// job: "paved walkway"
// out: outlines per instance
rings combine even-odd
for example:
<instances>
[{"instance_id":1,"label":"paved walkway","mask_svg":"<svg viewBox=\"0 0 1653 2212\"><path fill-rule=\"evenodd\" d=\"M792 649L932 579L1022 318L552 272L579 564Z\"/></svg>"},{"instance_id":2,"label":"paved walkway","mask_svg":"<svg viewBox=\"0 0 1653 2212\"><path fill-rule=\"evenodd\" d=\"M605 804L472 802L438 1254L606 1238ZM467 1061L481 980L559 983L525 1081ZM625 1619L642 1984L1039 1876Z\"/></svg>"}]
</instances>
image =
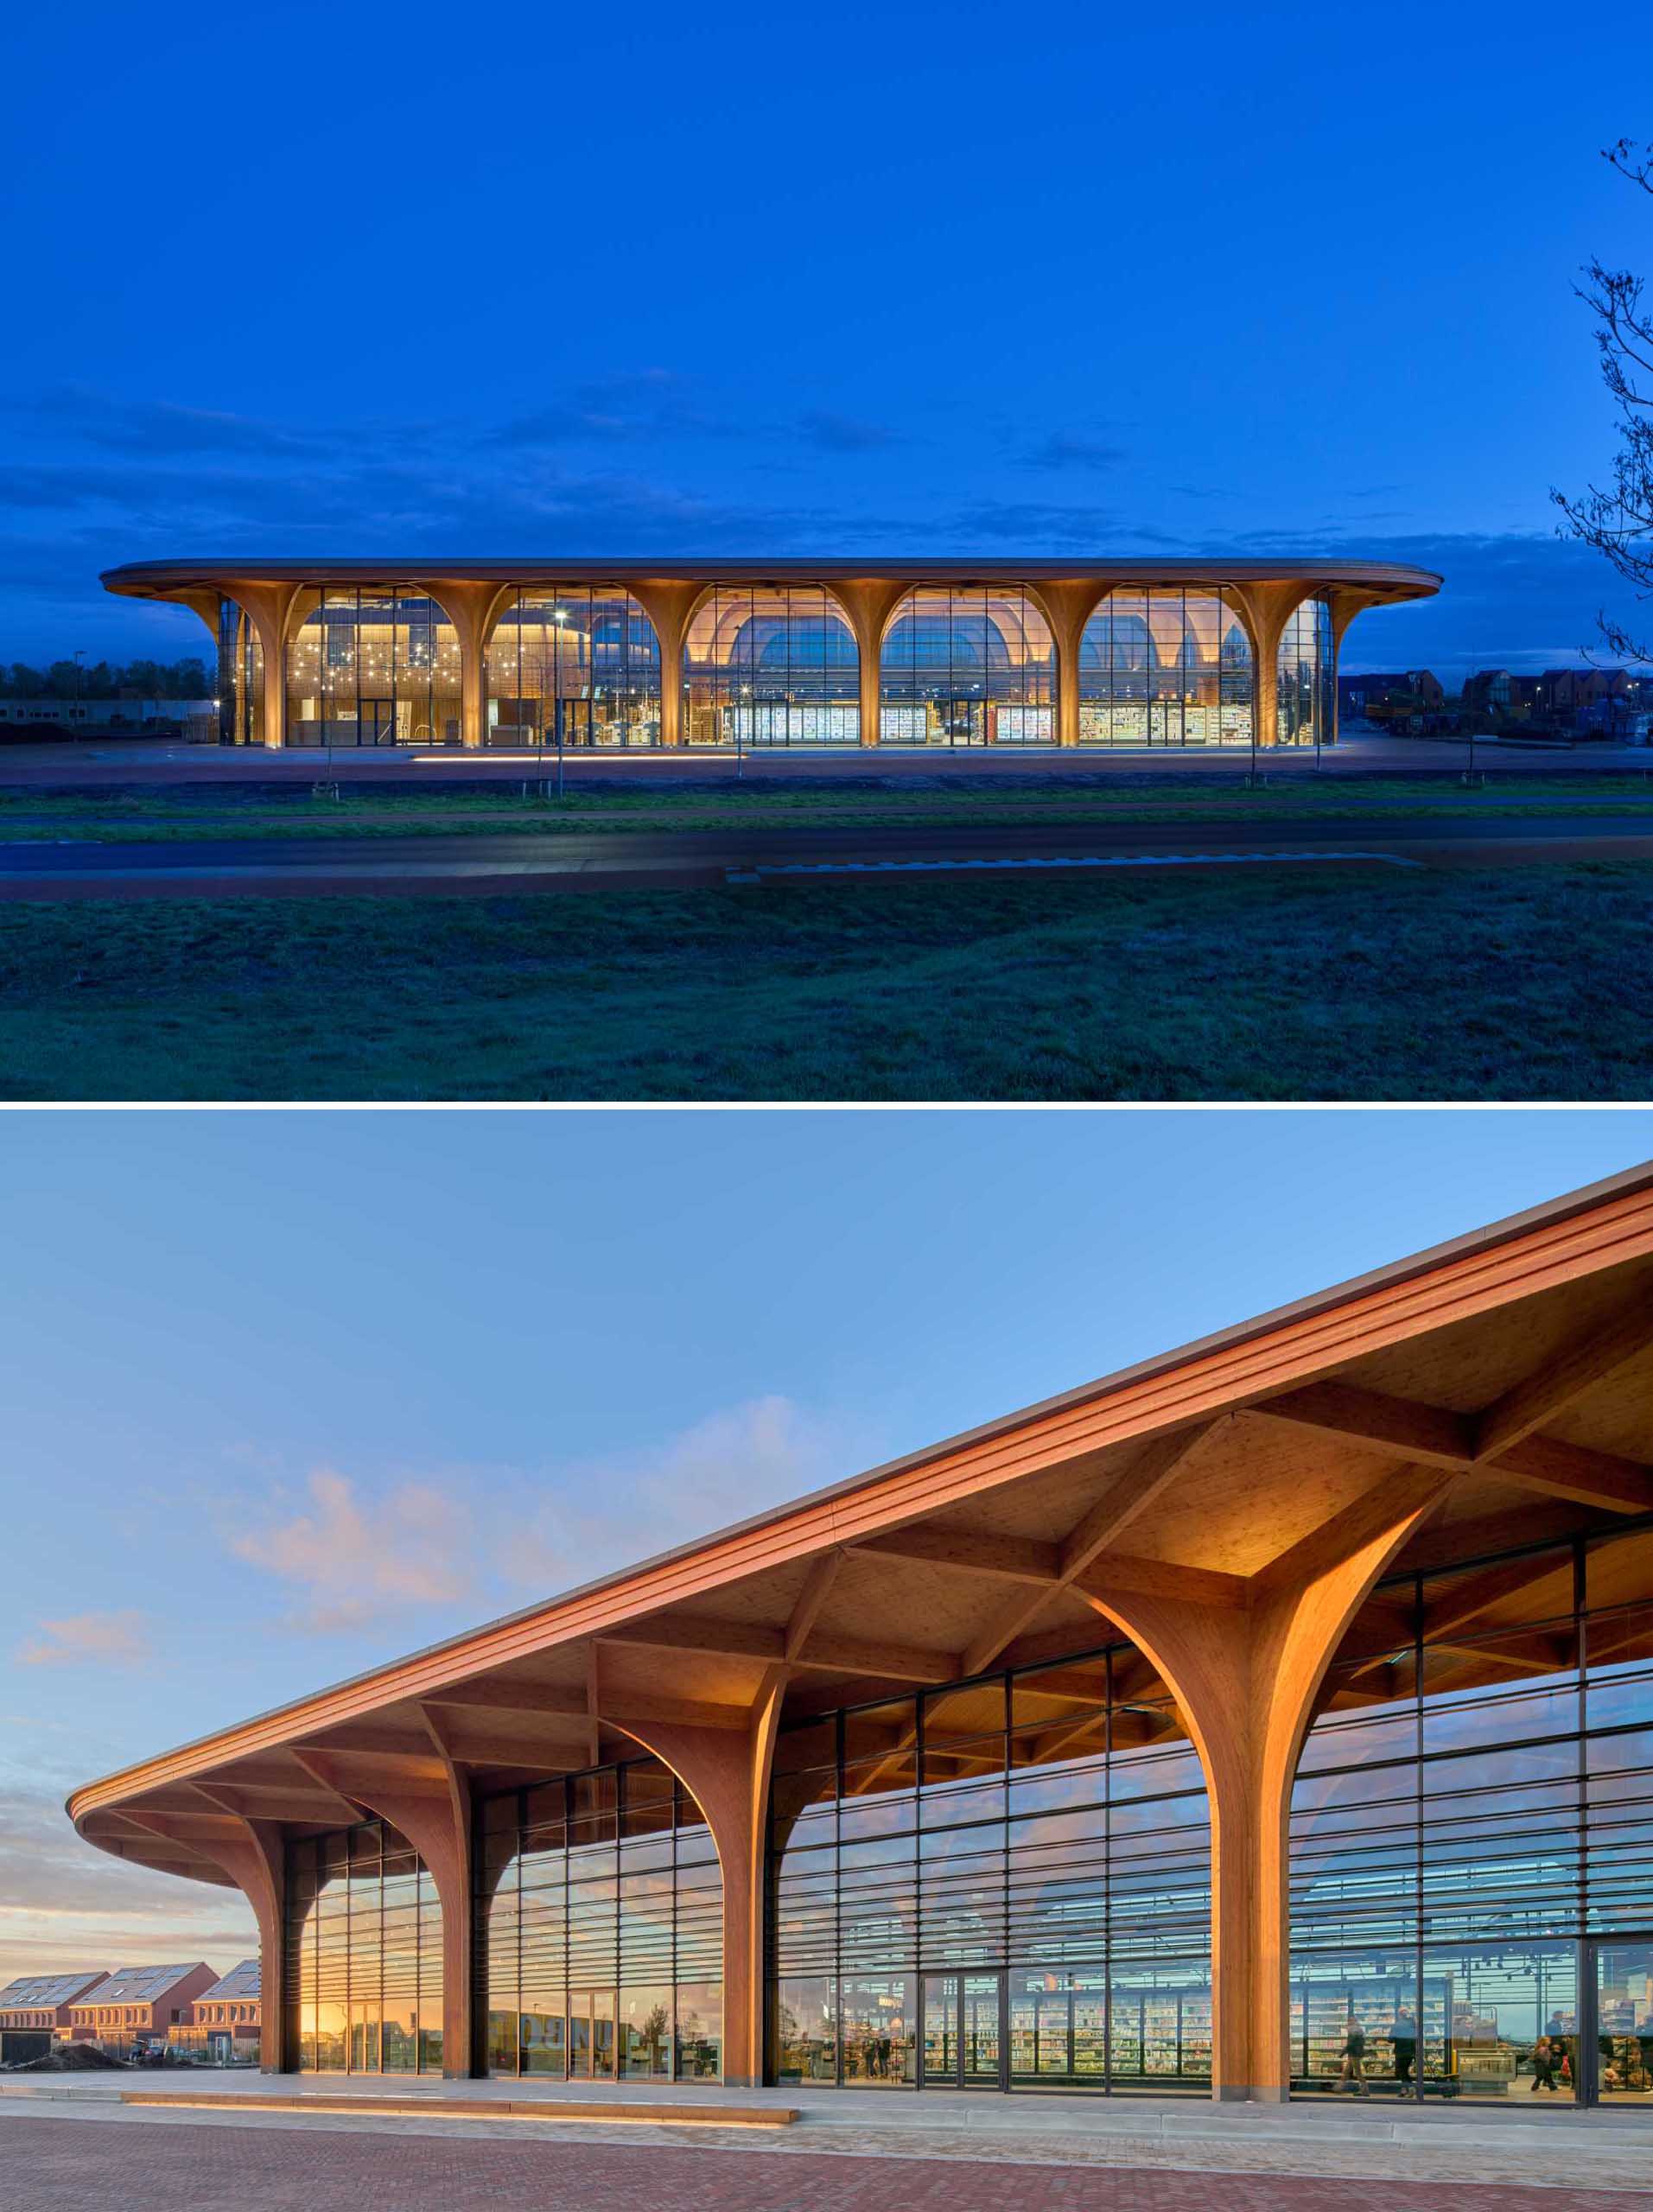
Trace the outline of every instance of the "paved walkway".
<instances>
[{"instance_id":1,"label":"paved walkway","mask_svg":"<svg viewBox=\"0 0 1653 2212\"><path fill-rule=\"evenodd\" d=\"M847 748L752 752L743 757L709 748L564 753L563 770L569 784L730 784L741 773L747 781L1071 778L1112 780L1141 777L1243 779L1253 768L1249 749L971 748ZM410 788L450 780L507 785L556 774L556 756L391 748L322 752L110 740L0 746L0 788L77 788L188 783L311 783L319 779ZM1470 762L1467 740L1397 739L1375 733L1351 733L1317 759L1312 749L1263 749L1256 766L1273 780L1320 774L1462 772ZM1528 775L1645 772L1653 767L1653 752L1645 747L1503 745L1478 738L1473 753L1476 772Z\"/></svg>"},{"instance_id":2,"label":"paved walkway","mask_svg":"<svg viewBox=\"0 0 1653 2212\"><path fill-rule=\"evenodd\" d=\"M1557 2212L1554 2190L1524 2185L1496 2155L1461 2175L1410 2180L1391 2168L1362 2178L1205 2171L1141 2160L1075 2163L952 2154L928 2166L903 2158L898 2171L886 2149L824 2154L821 2149L725 2148L569 2139L455 2140L369 2132L362 2123L340 2122L323 2142L321 2122L258 2120L245 2127L149 2120L116 2128L48 2125L45 2115L68 2107L0 2105L0 2160L6 2212L80 2212L87 2206L155 2202L177 2212L222 2212L226 2205L255 2205L260 2212L358 2212L364 2204L401 2212ZM1580 2180L1565 2186L1568 2212L1645 2212L1649 2196Z\"/></svg>"},{"instance_id":3,"label":"paved walkway","mask_svg":"<svg viewBox=\"0 0 1653 2212\"><path fill-rule=\"evenodd\" d=\"M0 2171L11 2175L16 2145L41 2158L48 2141L63 2139L67 2163L98 2158L90 2139L142 2145L146 2158L168 2156L156 2131L179 2130L194 2171L197 2139L258 2146L279 2134L310 2145L317 2136L421 2147L385 2151L390 2181L444 2145L545 2150L550 2164L501 2171L576 2173L614 2174L614 2196L590 2193L580 2201L594 2208L622 2201L622 2168L639 2212L662 2158L683 2177L672 2204L761 2207L945 2204L954 2212L1006 2203L1126 2212L1126 2208L1338 2208L1377 2212L1437 2212L1481 2206L1557 2212L1557 2192L1570 2206L1645 2211L1653 2191L1653 2110L1581 2113L1563 2107L1404 2107L1307 2099L1288 2106L1215 2105L1204 2099L919 2096L905 2093L418 2081L382 2084L429 2108L417 2115L209 2109L218 2094L372 2100L381 2086L340 2079L206 2072L17 2078L0 2083ZM798 2109L797 2126L765 2129L650 2124L649 2108L692 2098L708 2111L768 2101ZM198 2093L202 2108L124 2106L121 2093L154 2088ZM579 2105L621 2098L634 2108L638 2126L577 2120ZM870 2161L887 2169L882 2198L865 2195L839 2164ZM1165 2193L1177 2177L1201 2176L1199 2196ZM456 2103L499 2105L499 2117L452 2113ZM411 2207L427 2200L379 2191L376 2202ZM954 2180L905 2171L905 2164L947 2167ZM545 2116L523 2119L502 2108L527 2102ZM900 2190L888 2185L889 2161L905 2162ZM818 2195L817 2171L846 2194ZM1020 2195L995 2195L1008 2170ZM737 2171L750 2196L727 2193ZM89 2184L79 2202L101 2201Z\"/></svg>"}]
</instances>

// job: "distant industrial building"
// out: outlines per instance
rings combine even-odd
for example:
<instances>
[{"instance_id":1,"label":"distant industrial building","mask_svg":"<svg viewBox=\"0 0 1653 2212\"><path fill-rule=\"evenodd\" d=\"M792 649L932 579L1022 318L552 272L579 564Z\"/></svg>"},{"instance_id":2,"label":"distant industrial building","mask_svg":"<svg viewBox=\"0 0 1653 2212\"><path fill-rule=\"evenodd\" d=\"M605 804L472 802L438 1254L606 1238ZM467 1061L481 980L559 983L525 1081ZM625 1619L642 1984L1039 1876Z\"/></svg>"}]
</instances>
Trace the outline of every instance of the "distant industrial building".
<instances>
[{"instance_id":1,"label":"distant industrial building","mask_svg":"<svg viewBox=\"0 0 1653 2212\"><path fill-rule=\"evenodd\" d=\"M160 734L172 731L207 742L217 735L218 708L212 699L114 698L37 696L0 696L0 735L35 733L54 738L67 734Z\"/></svg>"}]
</instances>

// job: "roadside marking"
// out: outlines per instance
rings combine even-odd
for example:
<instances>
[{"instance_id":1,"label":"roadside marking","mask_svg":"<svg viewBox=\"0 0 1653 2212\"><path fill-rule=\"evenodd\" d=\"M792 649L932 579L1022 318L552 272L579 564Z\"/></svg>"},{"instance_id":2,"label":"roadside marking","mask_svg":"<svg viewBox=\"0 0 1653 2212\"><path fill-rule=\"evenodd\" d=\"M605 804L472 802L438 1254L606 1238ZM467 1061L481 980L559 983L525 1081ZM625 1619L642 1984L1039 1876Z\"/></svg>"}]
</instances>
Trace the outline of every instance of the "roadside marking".
<instances>
[{"instance_id":1,"label":"roadside marking","mask_svg":"<svg viewBox=\"0 0 1653 2212\"><path fill-rule=\"evenodd\" d=\"M1148 854L1126 855L925 860L760 864L747 869L726 871L731 883L754 883L765 877L858 874L971 872L1005 870L1143 868L1255 864L1353 862L1421 868L1422 861L1392 854L1357 852L1281 852Z\"/></svg>"}]
</instances>

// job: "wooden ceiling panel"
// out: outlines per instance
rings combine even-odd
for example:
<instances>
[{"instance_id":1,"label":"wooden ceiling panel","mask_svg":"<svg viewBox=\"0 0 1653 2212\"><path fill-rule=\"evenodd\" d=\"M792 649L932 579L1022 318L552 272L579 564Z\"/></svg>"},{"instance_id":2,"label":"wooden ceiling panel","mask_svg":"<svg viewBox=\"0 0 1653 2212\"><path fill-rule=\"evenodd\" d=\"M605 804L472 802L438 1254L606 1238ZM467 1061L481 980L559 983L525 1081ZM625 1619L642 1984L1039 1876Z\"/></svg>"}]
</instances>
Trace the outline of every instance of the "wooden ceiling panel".
<instances>
[{"instance_id":1,"label":"wooden ceiling panel","mask_svg":"<svg viewBox=\"0 0 1653 2212\"><path fill-rule=\"evenodd\" d=\"M1202 1447L1168 1495L1130 1528L1120 1548L1133 1554L1230 1573L1252 1574L1321 1524L1370 1484L1382 1462L1370 1452L1276 1422L1242 1419L1224 1424Z\"/></svg>"},{"instance_id":2,"label":"wooden ceiling panel","mask_svg":"<svg viewBox=\"0 0 1653 2212\"><path fill-rule=\"evenodd\" d=\"M1573 1338L1605 1325L1629 1303L1653 1301L1653 1266L1640 1262L1446 1326L1421 1338L1373 1354L1332 1371L1371 1389L1462 1412L1479 1413L1561 1351ZM1576 1440L1612 1447L1593 1436L1580 1435Z\"/></svg>"}]
</instances>

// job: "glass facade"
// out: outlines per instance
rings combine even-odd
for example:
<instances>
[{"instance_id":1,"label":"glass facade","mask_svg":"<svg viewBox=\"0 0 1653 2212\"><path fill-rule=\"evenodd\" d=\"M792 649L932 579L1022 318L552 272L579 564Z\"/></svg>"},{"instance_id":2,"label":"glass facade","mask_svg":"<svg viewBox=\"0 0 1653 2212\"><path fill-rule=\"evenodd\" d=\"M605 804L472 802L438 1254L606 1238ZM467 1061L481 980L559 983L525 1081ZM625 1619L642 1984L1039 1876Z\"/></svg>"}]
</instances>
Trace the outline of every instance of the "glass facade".
<instances>
[{"instance_id":1,"label":"glass facade","mask_svg":"<svg viewBox=\"0 0 1653 2212\"><path fill-rule=\"evenodd\" d=\"M219 602L218 658L217 671L219 742L226 744L262 744L264 741L263 645L256 627L236 602L221 596Z\"/></svg>"},{"instance_id":2,"label":"glass facade","mask_svg":"<svg viewBox=\"0 0 1653 2212\"><path fill-rule=\"evenodd\" d=\"M1293 2065L1297 2087L1405 2096L1512 2096L1557 2106L1582 2097L1653 2104L1653 1526L1638 1526L1380 1586L1346 1637L1299 1766L1291 1814Z\"/></svg>"},{"instance_id":3,"label":"glass facade","mask_svg":"<svg viewBox=\"0 0 1653 2212\"><path fill-rule=\"evenodd\" d=\"M915 588L901 601L884 635L881 672L881 741L885 744L956 747L1002 744L1051 745L1057 740L1055 643L1043 613L1026 588L1013 585Z\"/></svg>"},{"instance_id":4,"label":"glass facade","mask_svg":"<svg viewBox=\"0 0 1653 2212\"><path fill-rule=\"evenodd\" d=\"M483 1801L478 1808L476 1929L487 2015L487 2062L491 2074L579 2079L717 2080L721 2072L722 2035L722 1897L720 1869L711 1834L692 1798L659 1761L648 1758L554 1780Z\"/></svg>"},{"instance_id":5,"label":"glass facade","mask_svg":"<svg viewBox=\"0 0 1653 2212\"><path fill-rule=\"evenodd\" d=\"M1334 742L1336 731L1336 656L1329 606L1323 599L1311 598L1300 602L1288 620L1279 646L1277 664L1276 741L1282 746L1317 746Z\"/></svg>"},{"instance_id":6,"label":"glass facade","mask_svg":"<svg viewBox=\"0 0 1653 2212\"><path fill-rule=\"evenodd\" d=\"M783 1729L775 1756L770 1841L770 2052L777 2081L879 2086L1208 2089L1211 2077L1210 1836L1204 1776L1173 1700L1146 1658L1125 1645L1053 1664L827 1715Z\"/></svg>"},{"instance_id":7,"label":"glass facade","mask_svg":"<svg viewBox=\"0 0 1653 2212\"><path fill-rule=\"evenodd\" d=\"M658 637L644 608L622 586L595 583L553 590L537 586L515 591L496 622L487 650L486 745L505 747L626 747L658 746L661 729L660 655Z\"/></svg>"},{"instance_id":8,"label":"glass facade","mask_svg":"<svg viewBox=\"0 0 1653 2212\"><path fill-rule=\"evenodd\" d=\"M320 590L287 645L286 743L296 747L460 745L461 739L461 671L458 634L435 601L411 588L326 588Z\"/></svg>"},{"instance_id":9,"label":"glass facade","mask_svg":"<svg viewBox=\"0 0 1653 2212\"><path fill-rule=\"evenodd\" d=\"M289 1844L286 1866L285 1974L288 2046L297 2070L362 2073L441 2072L442 2065L442 1936L441 1908L432 1878L406 1839L385 1821L370 1821L354 1828Z\"/></svg>"},{"instance_id":10,"label":"glass facade","mask_svg":"<svg viewBox=\"0 0 1653 2212\"><path fill-rule=\"evenodd\" d=\"M1129 589L1110 592L1087 621L1080 641L1078 740L1081 744L1141 747L1246 746L1253 742L1254 658L1249 632L1237 604L1224 591Z\"/></svg>"},{"instance_id":11,"label":"glass facade","mask_svg":"<svg viewBox=\"0 0 1653 2212\"><path fill-rule=\"evenodd\" d=\"M687 628L683 657L684 741L690 745L754 746L855 744L859 741L859 658L853 632L837 602L821 587L717 586L701 601Z\"/></svg>"}]
</instances>

